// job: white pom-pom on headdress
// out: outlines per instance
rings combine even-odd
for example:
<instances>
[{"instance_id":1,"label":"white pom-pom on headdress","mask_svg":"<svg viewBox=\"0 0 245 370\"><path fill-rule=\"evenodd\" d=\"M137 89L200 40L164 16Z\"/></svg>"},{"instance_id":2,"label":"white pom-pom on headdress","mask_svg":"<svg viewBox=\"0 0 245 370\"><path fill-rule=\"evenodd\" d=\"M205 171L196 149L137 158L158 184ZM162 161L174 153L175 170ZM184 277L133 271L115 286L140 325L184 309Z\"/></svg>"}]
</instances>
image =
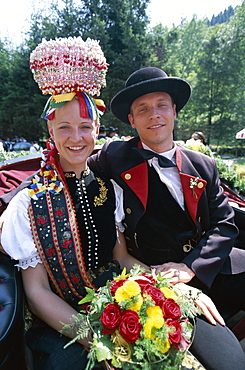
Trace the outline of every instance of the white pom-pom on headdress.
<instances>
[{"instance_id":1,"label":"white pom-pom on headdress","mask_svg":"<svg viewBox=\"0 0 245 370\"><path fill-rule=\"evenodd\" d=\"M88 38L85 42L81 37L70 37L68 38L59 38L49 41L43 40L30 55L30 67L36 81L43 94L48 94L55 95L70 92L82 91L92 96L96 95L99 96L101 88L106 86L106 80L105 78L108 66L101 48L99 45L99 41Z\"/></svg>"}]
</instances>

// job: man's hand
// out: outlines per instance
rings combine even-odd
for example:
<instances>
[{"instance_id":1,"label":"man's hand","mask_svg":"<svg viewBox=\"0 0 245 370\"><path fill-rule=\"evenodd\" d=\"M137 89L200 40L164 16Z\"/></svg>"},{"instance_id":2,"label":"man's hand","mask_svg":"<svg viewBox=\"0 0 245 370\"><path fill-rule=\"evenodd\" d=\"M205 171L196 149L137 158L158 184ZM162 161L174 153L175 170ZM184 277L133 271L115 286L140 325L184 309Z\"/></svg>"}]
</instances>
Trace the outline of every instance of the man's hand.
<instances>
[{"instance_id":1,"label":"man's hand","mask_svg":"<svg viewBox=\"0 0 245 370\"><path fill-rule=\"evenodd\" d=\"M225 326L225 322L224 321L210 297L203 293L199 290L195 288L182 283L180 283L175 285L181 292L187 296L189 295L193 298L196 305L202 312L207 319L211 324L216 325L216 320L220 325Z\"/></svg>"},{"instance_id":2,"label":"man's hand","mask_svg":"<svg viewBox=\"0 0 245 370\"><path fill-rule=\"evenodd\" d=\"M169 262L161 265L153 266L150 267L156 269L156 273L161 272L161 276L165 278L169 278L172 280L170 281L172 284L181 283L188 283L195 275L195 273L188 267L183 263L179 263Z\"/></svg>"}]
</instances>

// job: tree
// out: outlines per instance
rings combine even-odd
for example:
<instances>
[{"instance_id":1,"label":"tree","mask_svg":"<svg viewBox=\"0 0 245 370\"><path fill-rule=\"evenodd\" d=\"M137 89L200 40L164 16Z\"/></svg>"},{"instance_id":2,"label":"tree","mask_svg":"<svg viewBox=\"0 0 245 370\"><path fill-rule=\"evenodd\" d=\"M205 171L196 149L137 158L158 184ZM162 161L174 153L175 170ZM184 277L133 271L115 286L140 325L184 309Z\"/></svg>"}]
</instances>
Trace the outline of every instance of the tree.
<instances>
[{"instance_id":1,"label":"tree","mask_svg":"<svg viewBox=\"0 0 245 370\"><path fill-rule=\"evenodd\" d=\"M32 23L28 37L27 43L30 50L32 49L44 38L48 39L57 37L80 36L84 39L91 38L100 40L100 44L109 64L109 69L107 77L107 88L103 89L101 97L105 100L107 107L114 94L122 88L126 79L131 72L144 66L150 51L147 47L146 36L146 31L148 20L146 13L146 8L149 0L105 0L101 1L95 0L83 0L80 5L71 0L64 0L62 8L58 2L52 4L49 12L44 17L39 13L32 16ZM118 127L120 131L127 131L127 127L123 124L117 121L108 110L102 120Z\"/></svg>"},{"instance_id":2,"label":"tree","mask_svg":"<svg viewBox=\"0 0 245 370\"><path fill-rule=\"evenodd\" d=\"M199 118L200 126L206 125L208 135L216 138L218 142L231 141L235 139L234 132L237 126L237 105L242 92L241 81L241 76L244 75L244 63L241 51L241 47L242 37L240 27L238 29L235 20L225 24L210 27L203 43L201 52L199 54L197 64L197 79L198 83L195 87L194 104L199 113ZM244 107L241 107L244 115Z\"/></svg>"},{"instance_id":3,"label":"tree","mask_svg":"<svg viewBox=\"0 0 245 370\"><path fill-rule=\"evenodd\" d=\"M0 57L1 61L0 68L0 83L2 91L2 93L0 96L0 123L1 121L0 130L0 136L3 137L5 136L5 126L10 123L6 118L5 110L3 104L7 91L7 87L10 76L10 66L11 54L7 48L7 44L6 46L3 42L0 42Z\"/></svg>"},{"instance_id":4,"label":"tree","mask_svg":"<svg viewBox=\"0 0 245 370\"><path fill-rule=\"evenodd\" d=\"M42 138L46 130L44 123L39 119L41 112L37 107L44 104L44 98L37 92L38 88L33 80L29 67L29 58L23 48L20 48L11 54L11 64L9 70L8 80L6 83L6 93L2 99L1 106L3 129L3 136L12 138L16 135L23 136L28 140Z\"/></svg>"},{"instance_id":5,"label":"tree","mask_svg":"<svg viewBox=\"0 0 245 370\"><path fill-rule=\"evenodd\" d=\"M107 59L109 66L107 78L107 88L102 91L102 96L108 106L111 99L118 91L124 87L124 83L128 76L135 70L145 66L149 53L147 46L146 30L148 22L146 14L146 8L149 0L105 0L100 2L96 0L87 0L82 2L87 10L85 17L85 22L89 30L83 34L84 38L89 37L92 30L92 36L100 40L101 45ZM129 127L115 119L107 109L103 120L107 125L107 122L118 127L121 132L126 133L130 133Z\"/></svg>"}]
</instances>

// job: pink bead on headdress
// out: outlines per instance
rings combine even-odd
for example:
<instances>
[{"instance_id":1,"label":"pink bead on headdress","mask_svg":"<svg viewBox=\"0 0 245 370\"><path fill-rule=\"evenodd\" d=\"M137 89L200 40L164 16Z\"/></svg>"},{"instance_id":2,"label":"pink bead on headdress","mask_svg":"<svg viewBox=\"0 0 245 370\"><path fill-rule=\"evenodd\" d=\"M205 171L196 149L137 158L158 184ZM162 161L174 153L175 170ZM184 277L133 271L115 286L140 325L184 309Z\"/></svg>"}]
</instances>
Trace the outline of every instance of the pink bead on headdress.
<instances>
[{"instance_id":1,"label":"pink bead on headdress","mask_svg":"<svg viewBox=\"0 0 245 370\"><path fill-rule=\"evenodd\" d=\"M48 94L52 95L45 107L42 117L52 119L56 108L60 107L77 95L80 102L81 114L86 114L86 118L94 118L98 113L103 114L105 106L102 100L91 98L95 95L99 96L101 88L106 86L106 74L108 66L105 58L98 41L87 38L86 42L80 37L70 37L68 38L59 38L49 41L43 40L30 55L30 68L33 74L35 80L44 95Z\"/></svg>"}]
</instances>

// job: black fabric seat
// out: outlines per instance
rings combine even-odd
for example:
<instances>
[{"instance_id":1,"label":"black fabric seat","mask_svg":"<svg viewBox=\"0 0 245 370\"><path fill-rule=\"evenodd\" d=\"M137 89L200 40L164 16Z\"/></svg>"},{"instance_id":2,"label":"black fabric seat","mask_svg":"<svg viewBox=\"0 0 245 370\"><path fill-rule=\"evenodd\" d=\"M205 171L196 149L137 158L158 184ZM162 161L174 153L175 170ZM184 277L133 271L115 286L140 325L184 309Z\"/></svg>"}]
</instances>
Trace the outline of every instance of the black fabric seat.
<instances>
[{"instance_id":1,"label":"black fabric seat","mask_svg":"<svg viewBox=\"0 0 245 370\"><path fill-rule=\"evenodd\" d=\"M25 370L27 369L25 358L24 325L24 297L21 278L21 275L14 266L15 261L13 261L7 256L0 252L0 370L8 370L12 369Z\"/></svg>"}]
</instances>

